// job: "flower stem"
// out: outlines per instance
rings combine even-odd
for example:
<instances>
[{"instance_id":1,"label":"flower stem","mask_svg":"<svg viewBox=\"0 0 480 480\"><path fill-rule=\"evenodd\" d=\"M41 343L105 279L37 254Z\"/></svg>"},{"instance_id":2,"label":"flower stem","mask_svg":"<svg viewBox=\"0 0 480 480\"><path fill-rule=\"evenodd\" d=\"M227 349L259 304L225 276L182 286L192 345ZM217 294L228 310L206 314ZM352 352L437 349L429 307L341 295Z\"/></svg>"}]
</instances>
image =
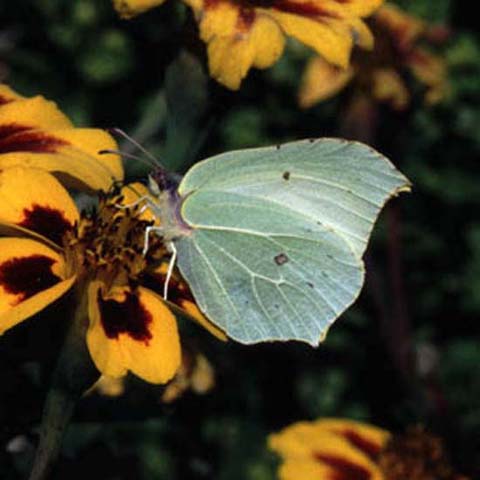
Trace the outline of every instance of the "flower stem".
<instances>
[{"instance_id":1,"label":"flower stem","mask_svg":"<svg viewBox=\"0 0 480 480\"><path fill-rule=\"evenodd\" d=\"M46 480L54 465L61 451L62 440L74 411L77 402L83 394L98 379L99 374L92 361L87 348L85 339L88 322L86 304L86 297L81 302L77 303L77 307L72 324L67 333L53 374L50 388L46 398L42 419L39 444L37 450L29 480Z\"/></svg>"},{"instance_id":2,"label":"flower stem","mask_svg":"<svg viewBox=\"0 0 480 480\"><path fill-rule=\"evenodd\" d=\"M42 426L39 445L35 457L33 468L30 475L29 480L42 480L47 478L54 464L60 453L62 440L68 424L73 413L76 402L76 400L62 389L56 389L52 388L48 393L43 413Z\"/></svg>"}]
</instances>

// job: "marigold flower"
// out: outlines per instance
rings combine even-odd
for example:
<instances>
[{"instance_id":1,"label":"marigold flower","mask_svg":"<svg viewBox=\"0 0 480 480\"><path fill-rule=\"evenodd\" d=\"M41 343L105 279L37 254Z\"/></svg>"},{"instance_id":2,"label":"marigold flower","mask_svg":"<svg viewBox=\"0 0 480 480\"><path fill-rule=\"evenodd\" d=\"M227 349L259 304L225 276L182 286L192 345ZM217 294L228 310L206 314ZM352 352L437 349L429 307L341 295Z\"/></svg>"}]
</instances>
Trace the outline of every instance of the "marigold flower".
<instances>
[{"instance_id":1,"label":"marigold flower","mask_svg":"<svg viewBox=\"0 0 480 480\"><path fill-rule=\"evenodd\" d=\"M123 169L120 157L114 154L99 155L100 150L115 150L117 146L115 141L106 131L89 128L75 128L71 122L58 108L55 103L47 100L41 96L27 98L20 95L7 86L0 83L0 170L19 165L27 167L41 168L55 173L76 186L86 187L93 190L108 190L114 181L123 180Z\"/></svg>"},{"instance_id":2,"label":"marigold flower","mask_svg":"<svg viewBox=\"0 0 480 480\"><path fill-rule=\"evenodd\" d=\"M316 478L324 480L383 480L384 476L376 463L378 455L390 437L388 432L377 427L372 426L349 420L339 419L321 419L313 422L301 422L290 425L282 431L269 437L268 443L270 448L282 457L283 462L279 470L279 479L284 480L304 480Z\"/></svg>"},{"instance_id":3,"label":"marigold flower","mask_svg":"<svg viewBox=\"0 0 480 480\"><path fill-rule=\"evenodd\" d=\"M281 456L282 462L278 473L281 480L309 480L313 479L330 480L467 480L467 478L455 473L448 462L441 439L430 434L418 427L408 429L405 434L393 435L386 431L375 426L345 419L320 419L313 422L298 422L287 427L279 433L270 435L268 442L271 449Z\"/></svg>"},{"instance_id":4,"label":"marigold flower","mask_svg":"<svg viewBox=\"0 0 480 480\"><path fill-rule=\"evenodd\" d=\"M151 238L149 253L142 255L148 213L140 215L139 208L118 208L122 197L102 195L96 212L80 214L68 193L52 175L40 169L13 167L0 172L0 224L16 234L27 234L30 238L10 237L0 238L0 334L37 313L69 291L73 310L83 315L88 324L86 341L93 361L102 374L113 377L121 377L129 371L151 383L164 383L174 375L180 364L180 344L173 308L203 325L220 338L223 334L209 323L198 310L187 287L175 273L169 284L169 303L155 292L163 290L168 255L159 236ZM128 205L142 187L136 186L124 188Z\"/></svg>"},{"instance_id":5,"label":"marigold flower","mask_svg":"<svg viewBox=\"0 0 480 480\"><path fill-rule=\"evenodd\" d=\"M206 394L215 386L215 376L213 367L204 355L199 352L185 346L182 347L182 360L181 365L172 381L167 385L162 394L161 399L163 403L172 403L184 394L188 390L200 395Z\"/></svg>"},{"instance_id":6,"label":"marigold flower","mask_svg":"<svg viewBox=\"0 0 480 480\"><path fill-rule=\"evenodd\" d=\"M362 20L373 12L384 0L269 0L184 0L192 9L199 25L200 37L207 45L210 75L230 89L236 90L251 67L267 68L273 65L282 54L285 44L285 37L290 36L313 49L329 63L345 68L348 67L350 54L354 44L364 48L372 48L373 38L369 30ZM148 2L153 8L159 1L129 0L125 2L113 2L121 15L128 17L145 10Z\"/></svg>"},{"instance_id":7,"label":"marigold flower","mask_svg":"<svg viewBox=\"0 0 480 480\"><path fill-rule=\"evenodd\" d=\"M404 110L409 106L412 94L405 76L410 73L425 89L424 100L427 105L434 105L443 99L448 91L447 73L444 60L422 47L424 43L437 43L445 37L445 30L438 36L439 27L432 27L417 18L406 13L395 5L385 4L372 17L370 24L376 40L373 52L369 53L355 52L352 59L352 67L347 70L342 70L327 62L322 57L314 57L306 67L299 92L299 103L301 107L308 108L321 101L332 97L351 83L353 88L362 92L378 102L386 103L395 110Z\"/></svg>"}]
</instances>

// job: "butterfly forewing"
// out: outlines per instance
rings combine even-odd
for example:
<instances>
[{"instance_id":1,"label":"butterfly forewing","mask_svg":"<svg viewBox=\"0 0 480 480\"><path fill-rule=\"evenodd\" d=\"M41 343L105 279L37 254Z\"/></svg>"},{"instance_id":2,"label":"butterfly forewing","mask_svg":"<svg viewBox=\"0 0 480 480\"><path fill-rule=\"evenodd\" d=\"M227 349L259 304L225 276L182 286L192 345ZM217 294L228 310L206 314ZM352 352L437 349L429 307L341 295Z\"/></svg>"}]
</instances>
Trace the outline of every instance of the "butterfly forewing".
<instances>
[{"instance_id":1,"label":"butterfly forewing","mask_svg":"<svg viewBox=\"0 0 480 480\"><path fill-rule=\"evenodd\" d=\"M377 152L362 144L332 139L301 141L277 147L230 152L199 163L189 171L179 186L179 193L184 200L181 210L182 220L191 227L190 234L176 241L179 268L189 284L201 310L231 337L241 342L250 343L271 340L301 340L316 345L324 336L329 326L357 297L363 282L363 254L374 222L382 205L389 197L408 185L408 180Z\"/></svg>"}]
</instances>

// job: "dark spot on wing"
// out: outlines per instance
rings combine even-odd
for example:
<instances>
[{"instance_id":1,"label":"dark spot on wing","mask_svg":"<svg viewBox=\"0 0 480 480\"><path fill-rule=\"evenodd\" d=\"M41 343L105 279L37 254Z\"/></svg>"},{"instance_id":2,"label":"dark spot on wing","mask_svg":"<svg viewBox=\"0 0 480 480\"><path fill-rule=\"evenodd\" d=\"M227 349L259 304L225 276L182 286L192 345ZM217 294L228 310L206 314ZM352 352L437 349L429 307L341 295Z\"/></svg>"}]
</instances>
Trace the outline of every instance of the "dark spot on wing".
<instances>
[{"instance_id":1,"label":"dark spot on wing","mask_svg":"<svg viewBox=\"0 0 480 480\"><path fill-rule=\"evenodd\" d=\"M152 337L149 327L153 319L151 314L144 307L140 302L138 296L132 293L127 293L124 300L120 302L115 300L104 300L99 289L97 297L100 313L102 325L106 336L111 339L117 339L120 334L126 334L136 341L141 341L148 345L149 341Z\"/></svg>"},{"instance_id":2,"label":"dark spot on wing","mask_svg":"<svg viewBox=\"0 0 480 480\"><path fill-rule=\"evenodd\" d=\"M52 272L52 266L56 261L49 257L37 254L23 257L15 257L0 264L0 285L7 293L21 296L14 304L17 304L31 297L41 291L48 289L62 280Z\"/></svg>"},{"instance_id":3,"label":"dark spot on wing","mask_svg":"<svg viewBox=\"0 0 480 480\"><path fill-rule=\"evenodd\" d=\"M282 176L284 180L288 181L290 178L290 173L289 171L285 171Z\"/></svg>"},{"instance_id":4,"label":"dark spot on wing","mask_svg":"<svg viewBox=\"0 0 480 480\"><path fill-rule=\"evenodd\" d=\"M314 284L310 282L307 282L307 284L310 288L314 288Z\"/></svg>"},{"instance_id":5,"label":"dark spot on wing","mask_svg":"<svg viewBox=\"0 0 480 480\"><path fill-rule=\"evenodd\" d=\"M278 150L279 150L281 146L280 145L276 145L275 149L276 148Z\"/></svg>"},{"instance_id":6,"label":"dark spot on wing","mask_svg":"<svg viewBox=\"0 0 480 480\"><path fill-rule=\"evenodd\" d=\"M289 260L288 256L285 253L281 253L277 255L274 258L275 263L280 266L283 265L289 261Z\"/></svg>"},{"instance_id":7,"label":"dark spot on wing","mask_svg":"<svg viewBox=\"0 0 480 480\"><path fill-rule=\"evenodd\" d=\"M314 138L310 138L308 141L311 143L314 143L315 141L315 139Z\"/></svg>"}]
</instances>

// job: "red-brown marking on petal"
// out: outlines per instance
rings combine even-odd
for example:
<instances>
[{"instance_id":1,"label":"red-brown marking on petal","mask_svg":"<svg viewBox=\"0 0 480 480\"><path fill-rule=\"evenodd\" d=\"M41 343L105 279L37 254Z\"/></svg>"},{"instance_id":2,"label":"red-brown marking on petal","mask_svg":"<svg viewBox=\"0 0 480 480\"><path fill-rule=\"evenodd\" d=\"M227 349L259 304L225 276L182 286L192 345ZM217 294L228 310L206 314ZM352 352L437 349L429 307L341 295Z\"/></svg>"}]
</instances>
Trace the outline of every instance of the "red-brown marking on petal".
<instances>
[{"instance_id":1,"label":"red-brown marking on petal","mask_svg":"<svg viewBox=\"0 0 480 480\"><path fill-rule=\"evenodd\" d=\"M327 18L337 19L342 17L338 13L329 10L312 1L308 2L301 2L293 0L238 0L228 2L239 8L239 13L238 26L243 28L251 26L255 18L255 9L259 8L268 9L275 9L287 13L314 18L320 20ZM214 8L226 0L205 0L204 6L206 10ZM350 0L335 0L339 3L349 3Z\"/></svg>"},{"instance_id":2,"label":"red-brown marking on petal","mask_svg":"<svg viewBox=\"0 0 480 480\"><path fill-rule=\"evenodd\" d=\"M32 208L23 210L24 218L18 225L40 234L59 245L62 245L62 238L66 232L72 229L72 225L65 217L62 211L48 207L41 206L33 203Z\"/></svg>"},{"instance_id":3,"label":"red-brown marking on petal","mask_svg":"<svg viewBox=\"0 0 480 480\"><path fill-rule=\"evenodd\" d=\"M255 10L252 8L245 8L241 7L239 11L239 15L237 21L237 28L241 31L248 31L254 23L256 16Z\"/></svg>"},{"instance_id":4,"label":"red-brown marking on petal","mask_svg":"<svg viewBox=\"0 0 480 480\"><path fill-rule=\"evenodd\" d=\"M33 127L24 125L20 125L13 123L9 124L0 125L0 142L1 142L11 136L20 133L33 130Z\"/></svg>"},{"instance_id":5,"label":"red-brown marking on petal","mask_svg":"<svg viewBox=\"0 0 480 480\"><path fill-rule=\"evenodd\" d=\"M20 151L24 151L36 153L56 153L59 147L68 145L68 142L56 137L34 129L30 126L22 125L13 123L0 126L0 154Z\"/></svg>"},{"instance_id":6,"label":"red-brown marking on petal","mask_svg":"<svg viewBox=\"0 0 480 480\"><path fill-rule=\"evenodd\" d=\"M0 106L7 104L13 101L13 100L2 95L0 95Z\"/></svg>"},{"instance_id":7,"label":"red-brown marking on petal","mask_svg":"<svg viewBox=\"0 0 480 480\"><path fill-rule=\"evenodd\" d=\"M272 2L273 4L271 8L274 8L283 12L290 13L302 16L311 17L320 17L332 18L336 19L341 18L338 14L320 6L318 4L311 2L298 2L290 0L273 0Z\"/></svg>"},{"instance_id":8,"label":"red-brown marking on petal","mask_svg":"<svg viewBox=\"0 0 480 480\"><path fill-rule=\"evenodd\" d=\"M221 0L205 0L204 2L204 6L205 10L212 9L219 5L221 2Z\"/></svg>"},{"instance_id":9,"label":"red-brown marking on petal","mask_svg":"<svg viewBox=\"0 0 480 480\"><path fill-rule=\"evenodd\" d=\"M351 444L359 449L372 459L376 459L379 453L382 448L382 446L363 436L357 432L347 429L338 433L346 438Z\"/></svg>"},{"instance_id":10,"label":"red-brown marking on petal","mask_svg":"<svg viewBox=\"0 0 480 480\"><path fill-rule=\"evenodd\" d=\"M137 341L141 341L148 345L152 335L148 328L153 320L152 316L143 306L140 302L137 295L129 292L126 295L124 300L120 302L113 300L104 300L99 290L97 298L100 310L101 320L103 328L107 337L111 339L117 339L119 335L123 333L127 334L133 339Z\"/></svg>"},{"instance_id":11,"label":"red-brown marking on petal","mask_svg":"<svg viewBox=\"0 0 480 480\"><path fill-rule=\"evenodd\" d=\"M302 16L317 18L325 17L330 18L340 18L338 14L323 7L314 2L301 2L293 0L240 0L240 5L253 9L256 8L275 9L286 13L290 13Z\"/></svg>"},{"instance_id":12,"label":"red-brown marking on petal","mask_svg":"<svg viewBox=\"0 0 480 480\"><path fill-rule=\"evenodd\" d=\"M317 453L315 453L314 458L319 461L320 461L334 469L335 473L328 480L369 480L371 477L371 473L364 467L356 464L341 457Z\"/></svg>"},{"instance_id":13,"label":"red-brown marking on petal","mask_svg":"<svg viewBox=\"0 0 480 480\"><path fill-rule=\"evenodd\" d=\"M53 274L51 268L55 261L54 259L43 255L36 254L25 257L15 257L0 264L0 284L7 293L20 296L13 306L29 298L39 292L49 288L61 281L57 275Z\"/></svg>"}]
</instances>

